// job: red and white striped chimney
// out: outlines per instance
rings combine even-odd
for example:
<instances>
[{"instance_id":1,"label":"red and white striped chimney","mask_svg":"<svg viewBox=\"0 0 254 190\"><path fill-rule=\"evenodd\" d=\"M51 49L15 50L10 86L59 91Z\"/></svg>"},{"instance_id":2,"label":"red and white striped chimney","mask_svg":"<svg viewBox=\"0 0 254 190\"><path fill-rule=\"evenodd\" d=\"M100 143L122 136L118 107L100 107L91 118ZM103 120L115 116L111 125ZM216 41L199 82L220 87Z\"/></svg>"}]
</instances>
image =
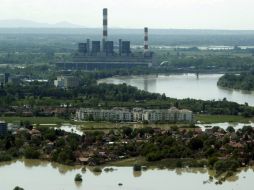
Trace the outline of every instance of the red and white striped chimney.
<instances>
[{"instance_id":1,"label":"red and white striped chimney","mask_svg":"<svg viewBox=\"0 0 254 190\"><path fill-rule=\"evenodd\" d=\"M106 41L107 41L108 31L108 10L109 9L105 8L103 10L103 40Z\"/></svg>"},{"instance_id":2,"label":"red and white striped chimney","mask_svg":"<svg viewBox=\"0 0 254 190\"><path fill-rule=\"evenodd\" d=\"M144 51L145 53L148 52L149 48L148 43L148 29L146 26L144 29Z\"/></svg>"}]
</instances>

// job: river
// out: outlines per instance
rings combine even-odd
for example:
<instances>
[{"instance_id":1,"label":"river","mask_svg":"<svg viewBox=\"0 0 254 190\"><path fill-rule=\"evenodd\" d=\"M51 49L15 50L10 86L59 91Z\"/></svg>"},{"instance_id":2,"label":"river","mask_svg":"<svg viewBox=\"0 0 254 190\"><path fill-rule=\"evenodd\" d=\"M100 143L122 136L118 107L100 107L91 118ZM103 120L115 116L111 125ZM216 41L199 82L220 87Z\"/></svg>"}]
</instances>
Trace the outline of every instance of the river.
<instances>
[{"instance_id":1,"label":"river","mask_svg":"<svg viewBox=\"0 0 254 190\"><path fill-rule=\"evenodd\" d=\"M107 190L153 190L157 189L164 190L170 189L183 190L189 189L202 190L204 189L209 190L237 190L241 189L246 190L252 190L253 186L254 176L253 169L247 168L229 179L221 185L216 185L215 180L212 182L208 182L209 176L215 173L204 168L189 168L169 170L167 169L150 169L140 172L133 172L132 167L114 167L115 171L111 172L94 173L88 168L83 174L80 167L70 167L44 161L22 160L13 162L0 164L0 176L1 180L0 187L1 190L11 190L17 185L22 187L26 190ZM83 176L83 183L75 183L74 178L77 173L81 173ZM119 182L123 184L123 186L118 186Z\"/></svg>"},{"instance_id":2,"label":"river","mask_svg":"<svg viewBox=\"0 0 254 190\"><path fill-rule=\"evenodd\" d=\"M165 93L169 97L181 99L188 98L198 99L205 100L221 100L225 98L229 101L236 102L242 104L247 103L252 106L254 106L254 92L228 89L218 87L217 84L218 79L223 75L221 74L202 74L198 75L192 74L174 74L170 75L152 75L138 76L116 77L99 80L98 83L107 83L120 84L125 83L136 87L142 90L158 93Z\"/></svg>"}]
</instances>

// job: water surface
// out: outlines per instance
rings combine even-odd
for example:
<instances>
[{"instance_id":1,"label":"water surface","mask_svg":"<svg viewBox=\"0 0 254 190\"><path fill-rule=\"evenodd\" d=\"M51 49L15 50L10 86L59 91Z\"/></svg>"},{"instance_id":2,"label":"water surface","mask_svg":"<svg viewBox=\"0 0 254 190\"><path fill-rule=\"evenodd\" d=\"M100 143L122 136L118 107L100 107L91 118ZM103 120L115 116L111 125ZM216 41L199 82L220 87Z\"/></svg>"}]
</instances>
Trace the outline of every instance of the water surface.
<instances>
[{"instance_id":1,"label":"water surface","mask_svg":"<svg viewBox=\"0 0 254 190\"><path fill-rule=\"evenodd\" d=\"M233 190L231 189L240 190L252 190L253 186L254 176L253 169L247 168L226 181L223 185L215 185L215 181L206 183L209 178L209 175L214 175L213 171L209 171L204 168L190 168L170 170L166 169L161 170L157 169L150 169L146 171L138 172L133 172L132 167L115 167L115 171L111 172L94 173L89 170L89 167L83 175L83 183L74 183L74 178L77 173L81 173L81 167L70 167L48 162L25 160L18 161L2 164L0 166L0 177L1 181L0 186L0 190L12 190L17 185L22 187L26 190L105 190L153 190L157 189L164 190L172 189L181 190L191 189L200 190L206 189L207 190ZM118 186L118 183L122 183L124 186Z\"/></svg>"},{"instance_id":2,"label":"water surface","mask_svg":"<svg viewBox=\"0 0 254 190\"><path fill-rule=\"evenodd\" d=\"M207 100L221 100L225 98L229 101L237 102L238 103L243 104L247 102L249 105L254 106L254 92L228 89L218 87L217 84L218 79L223 75L221 74L202 74L198 75L192 74L174 74L172 75L153 75L137 76L117 77L104 79L99 81L99 83L107 83L120 84L125 83L136 87L142 90L158 93L165 93L169 97L181 99L188 98Z\"/></svg>"}]
</instances>

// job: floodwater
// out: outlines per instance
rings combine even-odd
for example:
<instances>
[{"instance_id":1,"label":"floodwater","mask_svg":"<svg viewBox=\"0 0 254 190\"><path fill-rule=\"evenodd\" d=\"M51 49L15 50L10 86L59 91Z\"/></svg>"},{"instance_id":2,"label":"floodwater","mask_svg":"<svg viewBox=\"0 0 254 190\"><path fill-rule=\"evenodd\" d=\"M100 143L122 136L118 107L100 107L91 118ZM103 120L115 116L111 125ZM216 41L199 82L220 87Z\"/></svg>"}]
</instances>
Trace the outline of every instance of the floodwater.
<instances>
[{"instance_id":1,"label":"floodwater","mask_svg":"<svg viewBox=\"0 0 254 190\"><path fill-rule=\"evenodd\" d=\"M221 74L198 74L200 75L192 74L174 74L170 75L151 75L137 76L117 77L109 78L97 81L100 83L105 83L120 84L125 83L129 85L134 86L142 90L158 93L165 93L169 97L181 99L189 98L205 100L221 100L225 98L229 101L236 102L242 104L247 103L252 106L254 106L254 92L248 91L235 90L222 88L217 86L218 79L223 75Z\"/></svg>"},{"instance_id":2,"label":"floodwater","mask_svg":"<svg viewBox=\"0 0 254 190\"><path fill-rule=\"evenodd\" d=\"M230 126L234 128L236 130L242 129L245 126L249 126L254 127L254 123L250 122L251 123L233 123L226 122L222 123L218 123L204 124L194 124L197 126L201 128L203 132L204 131L206 130L204 129L215 127L219 127L225 130Z\"/></svg>"},{"instance_id":3,"label":"floodwater","mask_svg":"<svg viewBox=\"0 0 254 190\"><path fill-rule=\"evenodd\" d=\"M83 131L81 130L79 126L68 124L64 124L59 128L56 127L55 129L59 129L69 133L73 133L77 134L81 136L83 135Z\"/></svg>"},{"instance_id":4,"label":"floodwater","mask_svg":"<svg viewBox=\"0 0 254 190\"><path fill-rule=\"evenodd\" d=\"M4 163L0 164L0 177L1 181L0 186L0 190L11 190L16 186L22 187L26 190L92 190L154 190L156 189L165 190L171 189L180 190L192 189L199 190L207 189L205 190L237 190L241 189L248 190L253 190L254 173L252 168L246 168L220 185L215 184L216 180L208 182L209 176L215 173L204 168L188 168L171 170L165 169L150 169L140 172L133 172L132 167L114 167L115 171L111 172L93 173L88 167L83 174L80 167L71 167L43 161L25 160L20 160L14 162ZM77 173L81 173L83 177L83 183L78 183L74 182L74 178ZM122 182L122 186L118 185Z\"/></svg>"}]
</instances>

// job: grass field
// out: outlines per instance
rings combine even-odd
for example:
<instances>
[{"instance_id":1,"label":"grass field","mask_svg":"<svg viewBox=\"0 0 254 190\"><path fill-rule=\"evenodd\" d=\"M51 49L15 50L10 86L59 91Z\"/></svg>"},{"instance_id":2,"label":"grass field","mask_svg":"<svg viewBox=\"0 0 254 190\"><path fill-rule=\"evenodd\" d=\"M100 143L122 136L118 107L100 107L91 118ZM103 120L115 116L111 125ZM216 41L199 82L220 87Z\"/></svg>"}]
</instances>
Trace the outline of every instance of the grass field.
<instances>
[{"instance_id":1,"label":"grass field","mask_svg":"<svg viewBox=\"0 0 254 190\"><path fill-rule=\"evenodd\" d=\"M63 123L69 123L67 122L71 123L70 122L69 120L65 120L57 117L0 117L0 120L2 120L8 123L21 123L19 122L23 121L21 122L28 121L33 124L55 124L59 125Z\"/></svg>"},{"instance_id":2,"label":"grass field","mask_svg":"<svg viewBox=\"0 0 254 190\"><path fill-rule=\"evenodd\" d=\"M254 118L248 118L241 116L225 115L203 115L199 114L201 115L195 115L195 119L198 121L202 122L203 123L209 124L210 123L216 123L231 122L248 123L251 121L253 122L254 120Z\"/></svg>"},{"instance_id":3,"label":"grass field","mask_svg":"<svg viewBox=\"0 0 254 190\"><path fill-rule=\"evenodd\" d=\"M157 127L167 129L173 126L184 127L186 127L190 125L188 124L146 124L146 125L139 123L121 123L99 122L78 122L70 120L66 120L61 118L55 117L0 117L0 121L2 120L8 123L14 123L18 124L21 122L28 121L33 124L37 125L38 124L43 124L41 125L50 124L57 125L59 126L64 123L68 123L76 125L80 125L80 127L84 130L103 130L118 129L124 127L131 127L135 128L150 127L156 128ZM242 116L222 115L204 115L200 114L194 116L196 121L201 121L199 122L208 124L213 123L234 122L245 123L249 123L250 121L254 122L254 118L246 118Z\"/></svg>"}]
</instances>

